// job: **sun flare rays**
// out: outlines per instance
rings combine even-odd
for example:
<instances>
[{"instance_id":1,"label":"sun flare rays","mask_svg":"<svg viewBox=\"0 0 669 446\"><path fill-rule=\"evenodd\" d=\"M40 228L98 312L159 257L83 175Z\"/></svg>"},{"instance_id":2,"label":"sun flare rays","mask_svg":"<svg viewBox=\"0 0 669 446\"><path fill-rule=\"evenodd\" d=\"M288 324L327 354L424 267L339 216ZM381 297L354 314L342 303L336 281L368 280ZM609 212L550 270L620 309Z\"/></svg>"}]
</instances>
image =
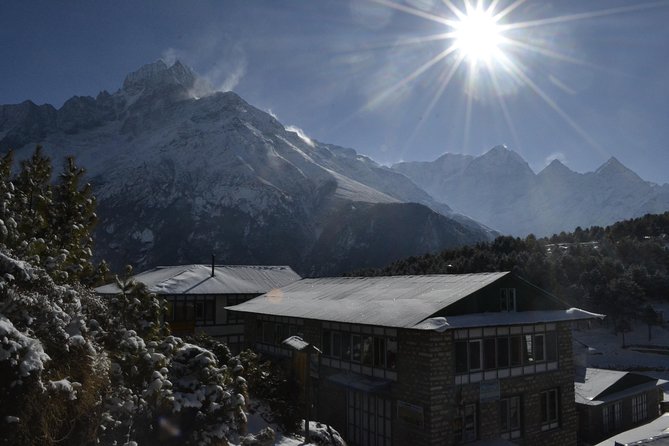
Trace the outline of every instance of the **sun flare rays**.
<instances>
[{"instance_id":1,"label":"sun flare rays","mask_svg":"<svg viewBox=\"0 0 669 446\"><path fill-rule=\"evenodd\" d=\"M546 80L553 77L549 70L536 70L531 68L544 65L548 61L604 70L566 48L560 48L559 39L545 39L537 38L541 31L564 32L563 28L571 22L587 20L667 5L667 2L651 2L600 10L547 17L528 16L524 13L528 4L525 0L459 0L442 0L440 12L433 8L429 11L413 6L416 2L402 2L398 0L369 0L381 6L444 26L444 32L420 37L404 37L393 44L397 47L406 46L436 45L443 40L443 47L391 84L379 89L355 114L362 113L380 107L400 89L406 88L433 70L439 70L432 80L433 92L422 116L428 116L437 106L443 95L457 84L464 99L464 145L466 146L475 121L475 103L483 100L497 105L504 123L515 141L519 144L513 113L507 96L528 91L594 149L601 152L602 148L560 105L558 100L545 85ZM424 123L418 122L414 131L407 137L407 145ZM558 93L568 94L569 89L562 88ZM537 79L537 72L541 73L543 79Z\"/></svg>"}]
</instances>

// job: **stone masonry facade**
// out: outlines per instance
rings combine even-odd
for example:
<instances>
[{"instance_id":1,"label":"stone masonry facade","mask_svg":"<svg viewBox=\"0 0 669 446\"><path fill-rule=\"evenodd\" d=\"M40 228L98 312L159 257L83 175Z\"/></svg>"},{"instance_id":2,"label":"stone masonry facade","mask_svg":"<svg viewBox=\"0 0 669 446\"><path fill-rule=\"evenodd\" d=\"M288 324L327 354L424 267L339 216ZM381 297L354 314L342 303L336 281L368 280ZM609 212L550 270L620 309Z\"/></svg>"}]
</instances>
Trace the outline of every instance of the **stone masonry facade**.
<instances>
[{"instance_id":1,"label":"stone masonry facade","mask_svg":"<svg viewBox=\"0 0 669 446\"><path fill-rule=\"evenodd\" d=\"M445 445L456 444L454 429L455 421L465 406L476 405L476 435L479 440L500 438L500 404L498 399L480 401L480 382L455 385L455 360L453 331L442 332L404 329L397 329L398 348L395 379L381 389L369 391L384 401L390 401L391 407L392 445ZM574 370L570 327L568 323L557 323L558 367L554 370L499 379L499 397L519 396L521 400L521 435L512 442L522 445L577 445L577 415L574 398ZM342 373L341 369L321 365L317 379L313 380L315 401L314 414L317 420L333 425L352 445L356 444L349 435L350 422L347 418L347 391L352 391L328 378ZM541 393L551 389L557 389L559 413L557 426L542 431ZM304 320L300 335L307 341L321 348L323 321ZM256 315L247 314L245 331L247 346L259 348L259 336ZM411 423L398 416L399 405L410 406L418 415ZM366 390L352 389L357 392Z\"/></svg>"}]
</instances>

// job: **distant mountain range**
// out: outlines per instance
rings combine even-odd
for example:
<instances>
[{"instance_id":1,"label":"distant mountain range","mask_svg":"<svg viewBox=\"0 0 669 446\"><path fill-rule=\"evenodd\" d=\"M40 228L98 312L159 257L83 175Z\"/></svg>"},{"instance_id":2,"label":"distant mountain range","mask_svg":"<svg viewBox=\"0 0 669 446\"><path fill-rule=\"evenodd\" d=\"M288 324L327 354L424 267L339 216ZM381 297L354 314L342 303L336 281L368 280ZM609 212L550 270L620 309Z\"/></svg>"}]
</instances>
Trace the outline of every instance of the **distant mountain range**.
<instances>
[{"instance_id":1,"label":"distant mountain range","mask_svg":"<svg viewBox=\"0 0 669 446\"><path fill-rule=\"evenodd\" d=\"M203 93L203 82L187 67L178 62L171 66L159 61L128 75L120 89L113 94L103 91L96 97L72 97L60 109L27 101L16 105L0 105L0 150L15 149L19 158L28 156L39 142L54 161L56 172L64 155L75 154L78 163L88 170L98 201L99 224L95 233L96 257L107 259L116 269L129 262L139 269L162 264L203 262L214 252L219 263L289 264L304 275L334 274L359 268L382 266L396 259L489 239L496 234L487 227L454 212L403 175L349 149L314 141L289 130L272 116L252 106L232 92Z\"/></svg>"},{"instance_id":2,"label":"distant mountain range","mask_svg":"<svg viewBox=\"0 0 669 446\"><path fill-rule=\"evenodd\" d=\"M522 236L532 233L542 236L594 225L604 226L620 220L641 216L647 213L659 213L669 210L669 185L658 185L645 181L613 157L594 172L581 174L571 170L558 160L554 160L536 175L524 159L504 146L498 146L478 157L448 153L431 162L405 162L394 165L393 169L405 175L438 200L449 204L452 208L503 233Z\"/></svg>"}]
</instances>

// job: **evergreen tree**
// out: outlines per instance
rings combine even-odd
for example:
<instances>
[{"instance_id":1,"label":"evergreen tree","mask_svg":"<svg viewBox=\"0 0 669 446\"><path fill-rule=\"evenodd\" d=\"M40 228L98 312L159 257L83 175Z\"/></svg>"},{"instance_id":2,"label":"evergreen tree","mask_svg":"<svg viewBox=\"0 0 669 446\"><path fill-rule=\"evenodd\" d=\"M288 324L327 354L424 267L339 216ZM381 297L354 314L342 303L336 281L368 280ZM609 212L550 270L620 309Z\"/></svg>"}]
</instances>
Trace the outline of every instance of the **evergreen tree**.
<instances>
[{"instance_id":1,"label":"evergreen tree","mask_svg":"<svg viewBox=\"0 0 669 446\"><path fill-rule=\"evenodd\" d=\"M13 162L13 152L11 150L0 159L0 243L6 247L15 246L19 238L17 229L17 225L14 213L15 188L11 176L11 169Z\"/></svg>"},{"instance_id":2,"label":"evergreen tree","mask_svg":"<svg viewBox=\"0 0 669 446\"><path fill-rule=\"evenodd\" d=\"M56 253L50 239L49 216L52 204L52 193L51 180L52 168L50 159L42 154L42 147L38 145L30 158L21 162L19 173L14 182L17 191L13 203L14 207L13 212L16 217L20 239L15 249L19 256L36 264L44 265L47 270L52 270L56 265L55 261Z\"/></svg>"},{"instance_id":3,"label":"evergreen tree","mask_svg":"<svg viewBox=\"0 0 669 446\"><path fill-rule=\"evenodd\" d=\"M95 201L90 183L82 184L85 170L76 166L73 157L67 157L63 169L53 190L53 199L52 210L49 214L50 219L51 241L63 256L64 260L60 266L61 270L67 274L67 280L71 282L86 277L90 277L94 272L94 268L91 262L93 241L91 235L92 230L97 220L95 212Z\"/></svg>"}]
</instances>

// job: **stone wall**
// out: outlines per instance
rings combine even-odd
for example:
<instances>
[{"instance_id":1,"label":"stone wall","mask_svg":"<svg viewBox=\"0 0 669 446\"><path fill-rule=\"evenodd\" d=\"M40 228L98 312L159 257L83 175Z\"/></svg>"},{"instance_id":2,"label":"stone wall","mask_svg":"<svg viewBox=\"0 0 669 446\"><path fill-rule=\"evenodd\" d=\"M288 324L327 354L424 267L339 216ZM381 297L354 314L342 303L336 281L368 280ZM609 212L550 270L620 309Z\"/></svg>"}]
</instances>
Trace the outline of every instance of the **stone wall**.
<instances>
[{"instance_id":1,"label":"stone wall","mask_svg":"<svg viewBox=\"0 0 669 446\"><path fill-rule=\"evenodd\" d=\"M478 403L478 437L482 440L500 438L499 401L479 402L480 383L456 385L454 377L455 366L453 333L399 329L398 333L397 378L381 395L392 400L392 431L393 445L433 445L454 444L454 420L459 410L467 404ZM560 322L557 326L558 334L558 370L502 379L499 380L501 397L520 395L522 399L522 437L513 441L520 445L576 445L577 417L574 399L574 375L570 326ZM314 418L332 425L346 436L346 389L326 378L331 375L343 371L321 366L318 379L313 380L315 401ZM546 431L541 431L541 411L540 392L554 388L559 388L560 408L559 427ZM322 322L305 320L302 338L320 347ZM250 315L246 319L246 340L251 346L255 337L256 326L255 317ZM399 416L400 406L411 411L411 417Z\"/></svg>"}]
</instances>

